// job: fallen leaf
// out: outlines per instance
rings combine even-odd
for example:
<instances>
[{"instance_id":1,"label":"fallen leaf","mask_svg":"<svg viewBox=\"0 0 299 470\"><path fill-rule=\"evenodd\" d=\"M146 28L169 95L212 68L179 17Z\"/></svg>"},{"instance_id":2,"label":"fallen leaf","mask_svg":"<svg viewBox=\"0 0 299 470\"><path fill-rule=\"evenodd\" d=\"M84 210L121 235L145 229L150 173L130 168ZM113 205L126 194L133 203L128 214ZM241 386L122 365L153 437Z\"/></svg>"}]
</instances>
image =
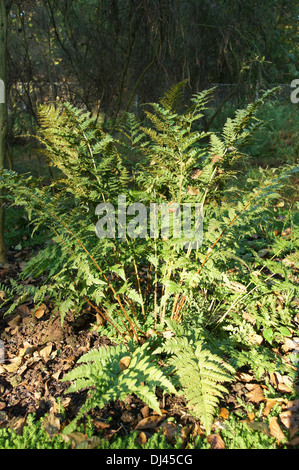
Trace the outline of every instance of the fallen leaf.
<instances>
[{"instance_id":1,"label":"fallen leaf","mask_svg":"<svg viewBox=\"0 0 299 470\"><path fill-rule=\"evenodd\" d=\"M294 339L288 338L287 337L284 339L284 343L282 346L282 350L283 352L287 352L290 350L296 349L298 346L298 342L299 344L298 338L292 338Z\"/></svg>"},{"instance_id":2,"label":"fallen leaf","mask_svg":"<svg viewBox=\"0 0 299 470\"><path fill-rule=\"evenodd\" d=\"M225 420L227 420L229 417L229 411L225 408L221 408L219 415L219 417Z\"/></svg>"},{"instance_id":3,"label":"fallen leaf","mask_svg":"<svg viewBox=\"0 0 299 470\"><path fill-rule=\"evenodd\" d=\"M149 406L147 405L145 405L140 411L143 417L143 418L147 418L149 415Z\"/></svg>"},{"instance_id":4,"label":"fallen leaf","mask_svg":"<svg viewBox=\"0 0 299 470\"><path fill-rule=\"evenodd\" d=\"M147 442L147 438L146 434L142 431L141 431L135 440L136 444L139 445L143 445Z\"/></svg>"},{"instance_id":5,"label":"fallen leaf","mask_svg":"<svg viewBox=\"0 0 299 470\"><path fill-rule=\"evenodd\" d=\"M287 410L279 414L279 417L283 425L289 430L295 423L295 419L296 419L293 412L291 410Z\"/></svg>"},{"instance_id":6,"label":"fallen leaf","mask_svg":"<svg viewBox=\"0 0 299 470\"><path fill-rule=\"evenodd\" d=\"M7 372L15 372L20 366L22 362L22 357L16 357L12 359L11 360L9 364L4 364L3 367Z\"/></svg>"},{"instance_id":7,"label":"fallen leaf","mask_svg":"<svg viewBox=\"0 0 299 470\"><path fill-rule=\"evenodd\" d=\"M279 383L277 387L277 390L282 393L292 393L293 391L293 389L287 385L283 383Z\"/></svg>"},{"instance_id":8,"label":"fallen leaf","mask_svg":"<svg viewBox=\"0 0 299 470\"><path fill-rule=\"evenodd\" d=\"M241 381L244 382L251 382L254 378L254 376L243 372L238 372L235 376L236 379Z\"/></svg>"},{"instance_id":9,"label":"fallen leaf","mask_svg":"<svg viewBox=\"0 0 299 470\"><path fill-rule=\"evenodd\" d=\"M286 437L279 426L277 416L276 418L275 416L270 419L269 426L270 435L276 438L279 444L282 441L286 440Z\"/></svg>"},{"instance_id":10,"label":"fallen leaf","mask_svg":"<svg viewBox=\"0 0 299 470\"><path fill-rule=\"evenodd\" d=\"M288 228L282 231L281 234L282 237L286 237L286 236L290 235L292 230L291 227L288 227Z\"/></svg>"},{"instance_id":11,"label":"fallen leaf","mask_svg":"<svg viewBox=\"0 0 299 470\"><path fill-rule=\"evenodd\" d=\"M270 383L277 388L278 385L281 380L282 382L281 375L277 372L273 372L275 373L270 373Z\"/></svg>"},{"instance_id":12,"label":"fallen leaf","mask_svg":"<svg viewBox=\"0 0 299 470\"><path fill-rule=\"evenodd\" d=\"M101 443L101 438L97 436L93 436L89 438L88 438L76 445L75 449L96 449Z\"/></svg>"},{"instance_id":13,"label":"fallen leaf","mask_svg":"<svg viewBox=\"0 0 299 470\"><path fill-rule=\"evenodd\" d=\"M110 424L104 422L104 421L99 420L95 419L97 420L93 420L93 424L96 429L98 430L102 430L110 428Z\"/></svg>"},{"instance_id":14,"label":"fallen leaf","mask_svg":"<svg viewBox=\"0 0 299 470\"><path fill-rule=\"evenodd\" d=\"M212 434L208 436L207 437L207 441L211 446L212 449L225 449L225 445L223 440L219 434Z\"/></svg>"},{"instance_id":15,"label":"fallen leaf","mask_svg":"<svg viewBox=\"0 0 299 470\"><path fill-rule=\"evenodd\" d=\"M287 409L280 413L279 417L283 425L289 430L290 434L290 438L291 438L298 432L299 426L299 399L293 401L289 401L287 405Z\"/></svg>"},{"instance_id":16,"label":"fallen leaf","mask_svg":"<svg viewBox=\"0 0 299 470\"><path fill-rule=\"evenodd\" d=\"M211 162L215 163L216 162L221 161L223 157L216 154L215 154L212 159Z\"/></svg>"},{"instance_id":17,"label":"fallen leaf","mask_svg":"<svg viewBox=\"0 0 299 470\"><path fill-rule=\"evenodd\" d=\"M263 415L265 416L269 416L268 415L273 407L274 407L277 402L277 400L275 399L266 399L266 405L263 411Z\"/></svg>"},{"instance_id":18,"label":"fallen leaf","mask_svg":"<svg viewBox=\"0 0 299 470\"><path fill-rule=\"evenodd\" d=\"M252 421L246 420L245 422L250 429L261 432L266 435L268 436L270 435L269 431L269 427L267 423L263 422Z\"/></svg>"},{"instance_id":19,"label":"fallen leaf","mask_svg":"<svg viewBox=\"0 0 299 470\"><path fill-rule=\"evenodd\" d=\"M121 358L119 362L119 366L122 371L128 368L129 364L130 364L131 358L130 356L125 356Z\"/></svg>"},{"instance_id":20,"label":"fallen leaf","mask_svg":"<svg viewBox=\"0 0 299 470\"><path fill-rule=\"evenodd\" d=\"M190 195L194 196L199 194L200 191L191 186L189 186L188 189L187 193Z\"/></svg>"},{"instance_id":21,"label":"fallen leaf","mask_svg":"<svg viewBox=\"0 0 299 470\"><path fill-rule=\"evenodd\" d=\"M51 344L53 343L48 343L47 345L39 350L39 354L42 358L47 359L49 356L52 350L53 345Z\"/></svg>"},{"instance_id":22,"label":"fallen leaf","mask_svg":"<svg viewBox=\"0 0 299 470\"><path fill-rule=\"evenodd\" d=\"M51 413L43 419L43 426L46 431L50 437L56 434L60 429L60 423L59 418L58 418L52 413Z\"/></svg>"},{"instance_id":23,"label":"fallen leaf","mask_svg":"<svg viewBox=\"0 0 299 470\"><path fill-rule=\"evenodd\" d=\"M203 172L203 170L199 169L196 169L192 170L192 171L190 175L191 179L196 179L200 177Z\"/></svg>"},{"instance_id":24,"label":"fallen leaf","mask_svg":"<svg viewBox=\"0 0 299 470\"><path fill-rule=\"evenodd\" d=\"M199 435L204 436L205 436L205 433L199 424L199 423L196 422L192 427L192 437L194 437L194 438Z\"/></svg>"},{"instance_id":25,"label":"fallen leaf","mask_svg":"<svg viewBox=\"0 0 299 470\"><path fill-rule=\"evenodd\" d=\"M23 316L29 316L30 314L30 312L28 306L26 304L22 304L17 307L17 311Z\"/></svg>"},{"instance_id":26,"label":"fallen leaf","mask_svg":"<svg viewBox=\"0 0 299 470\"><path fill-rule=\"evenodd\" d=\"M19 325L20 324L22 320L22 316L21 315L17 315L11 319L8 323L8 324L11 328L15 328L14 327Z\"/></svg>"},{"instance_id":27,"label":"fallen leaf","mask_svg":"<svg viewBox=\"0 0 299 470\"><path fill-rule=\"evenodd\" d=\"M4 301L6 298L6 292L4 291L0 291L0 300Z\"/></svg>"},{"instance_id":28,"label":"fallen leaf","mask_svg":"<svg viewBox=\"0 0 299 470\"><path fill-rule=\"evenodd\" d=\"M55 373L52 375L53 378L58 381L59 379L59 377L61 373L61 371L59 371Z\"/></svg>"},{"instance_id":29,"label":"fallen leaf","mask_svg":"<svg viewBox=\"0 0 299 470\"><path fill-rule=\"evenodd\" d=\"M255 334L251 334L253 335L250 335L248 339L250 343L260 345L263 341L263 337L261 335Z\"/></svg>"},{"instance_id":30,"label":"fallen leaf","mask_svg":"<svg viewBox=\"0 0 299 470\"><path fill-rule=\"evenodd\" d=\"M248 417L249 421L253 421L255 417L255 416L254 412L252 412L248 414Z\"/></svg>"},{"instance_id":31,"label":"fallen leaf","mask_svg":"<svg viewBox=\"0 0 299 470\"><path fill-rule=\"evenodd\" d=\"M247 399L252 402L255 403L260 403L260 402L265 400L265 398L263 394L263 391L260 385L254 384L252 390L247 393L246 394Z\"/></svg>"},{"instance_id":32,"label":"fallen leaf","mask_svg":"<svg viewBox=\"0 0 299 470\"><path fill-rule=\"evenodd\" d=\"M42 304L41 306L37 308L34 312L34 316L38 319L42 318L45 313L47 310L47 308L45 304Z\"/></svg>"},{"instance_id":33,"label":"fallen leaf","mask_svg":"<svg viewBox=\"0 0 299 470\"><path fill-rule=\"evenodd\" d=\"M87 435L80 432L73 432L67 435L67 437L71 439L75 445L77 445L86 440Z\"/></svg>"},{"instance_id":34,"label":"fallen leaf","mask_svg":"<svg viewBox=\"0 0 299 470\"><path fill-rule=\"evenodd\" d=\"M135 430L155 429L157 426L165 417L157 415L153 415L143 419L136 425Z\"/></svg>"},{"instance_id":35,"label":"fallen leaf","mask_svg":"<svg viewBox=\"0 0 299 470\"><path fill-rule=\"evenodd\" d=\"M174 424L176 423L170 422L164 422L166 423L162 423L161 427L163 435L165 436L167 442L170 443L174 444L176 435L179 433L179 429L177 425Z\"/></svg>"}]
</instances>

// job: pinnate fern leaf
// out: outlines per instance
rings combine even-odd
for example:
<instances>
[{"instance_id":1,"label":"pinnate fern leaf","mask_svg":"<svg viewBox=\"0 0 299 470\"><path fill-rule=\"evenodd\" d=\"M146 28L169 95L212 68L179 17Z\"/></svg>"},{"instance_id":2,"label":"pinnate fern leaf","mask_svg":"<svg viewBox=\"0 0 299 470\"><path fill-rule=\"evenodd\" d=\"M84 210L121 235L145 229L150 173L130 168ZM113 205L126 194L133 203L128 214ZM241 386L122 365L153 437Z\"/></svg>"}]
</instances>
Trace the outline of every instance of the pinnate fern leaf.
<instances>
[{"instance_id":1,"label":"pinnate fern leaf","mask_svg":"<svg viewBox=\"0 0 299 470\"><path fill-rule=\"evenodd\" d=\"M176 390L173 384L163 373L157 362L157 357L151 353L151 346L149 341L143 345L129 349L124 345L111 346L106 348L103 347L97 350L92 350L80 358L78 362L83 363L65 375L62 381L71 381L72 383L66 393L76 392L85 388L91 388L89 396L77 415L74 421L70 423L64 431L66 434L74 430L79 419L86 413L96 406L103 407L105 404L118 399L122 400L129 395L134 394L142 400L158 413L161 414L159 404L155 392L157 385L167 393L176 394Z\"/></svg>"},{"instance_id":2,"label":"pinnate fern leaf","mask_svg":"<svg viewBox=\"0 0 299 470\"><path fill-rule=\"evenodd\" d=\"M220 399L228 390L221 384L224 382L229 382L233 380L234 369L231 365L225 362L218 356L214 354L204 345L202 341L194 341L189 337L182 335L182 329L175 328L181 336L174 336L168 339L163 348L163 351L171 355L168 364L173 367L181 389L187 401L191 413L198 419L200 419L207 432L210 433L214 415Z\"/></svg>"}]
</instances>

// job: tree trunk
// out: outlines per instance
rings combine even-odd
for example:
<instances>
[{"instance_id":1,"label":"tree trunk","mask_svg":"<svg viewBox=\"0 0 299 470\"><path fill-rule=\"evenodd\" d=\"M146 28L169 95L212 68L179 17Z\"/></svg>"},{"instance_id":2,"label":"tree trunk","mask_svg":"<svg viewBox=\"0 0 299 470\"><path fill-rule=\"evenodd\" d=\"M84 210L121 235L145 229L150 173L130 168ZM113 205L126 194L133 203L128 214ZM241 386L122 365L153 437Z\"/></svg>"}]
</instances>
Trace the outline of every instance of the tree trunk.
<instances>
[{"instance_id":1,"label":"tree trunk","mask_svg":"<svg viewBox=\"0 0 299 470\"><path fill-rule=\"evenodd\" d=\"M0 81L1 79L0 86L5 87L6 81L6 61L7 39L7 12L5 0L0 0ZM8 118L7 108L6 91L4 88L4 103L0 103L0 169L4 169L7 140ZM0 198L0 263L4 264L7 262L6 251L4 236L4 206ZM0 196L2 196L2 190L0 190Z\"/></svg>"}]
</instances>

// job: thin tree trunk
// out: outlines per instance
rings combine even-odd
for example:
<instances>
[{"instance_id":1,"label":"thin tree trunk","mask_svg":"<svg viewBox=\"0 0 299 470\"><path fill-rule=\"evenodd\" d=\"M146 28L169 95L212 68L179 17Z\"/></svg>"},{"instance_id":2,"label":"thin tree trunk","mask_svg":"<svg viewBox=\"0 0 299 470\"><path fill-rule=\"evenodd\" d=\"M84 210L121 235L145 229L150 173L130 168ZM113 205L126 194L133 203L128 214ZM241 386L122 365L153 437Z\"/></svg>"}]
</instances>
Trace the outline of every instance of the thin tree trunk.
<instances>
[{"instance_id":1,"label":"thin tree trunk","mask_svg":"<svg viewBox=\"0 0 299 470\"><path fill-rule=\"evenodd\" d=\"M7 39L7 13L5 0L0 0L0 74L1 86L5 87L6 81L6 61ZM4 90L4 103L0 103L0 169L4 169L6 151L8 122L6 96L6 90ZM4 221L5 215L4 210L4 206L0 197L0 263L4 264L7 262L6 249L4 237ZM0 191L0 196L2 196L2 188Z\"/></svg>"}]
</instances>

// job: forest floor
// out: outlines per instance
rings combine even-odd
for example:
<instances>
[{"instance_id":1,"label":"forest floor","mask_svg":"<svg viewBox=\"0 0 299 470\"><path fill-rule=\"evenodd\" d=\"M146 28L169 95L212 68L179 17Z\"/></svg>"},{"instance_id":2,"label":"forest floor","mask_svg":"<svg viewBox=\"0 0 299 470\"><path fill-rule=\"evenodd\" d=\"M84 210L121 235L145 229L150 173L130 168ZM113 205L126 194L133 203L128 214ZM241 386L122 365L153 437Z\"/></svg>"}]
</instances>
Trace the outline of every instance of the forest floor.
<instances>
[{"instance_id":1,"label":"forest floor","mask_svg":"<svg viewBox=\"0 0 299 470\"><path fill-rule=\"evenodd\" d=\"M63 431L63 427L75 417L87 394L85 390L71 394L65 394L69 384L60 380L66 372L73 368L80 356L92 348L112 344L108 338L101 335L94 315L87 310L75 320L71 313L65 319L62 328L60 314L53 315L53 306L50 301L43 304L35 311L33 300L29 299L17 307L13 314L5 315L5 308L1 308L1 304L5 300L0 292L0 337L3 342L5 351L5 359L0 366L0 427L8 427L20 433L26 422L27 416L34 413L38 420L48 414L54 418L58 413L60 403L65 411L58 421L54 419L48 427L49 435ZM220 436L227 422L241 422L251 432L255 432L270 440L272 448L297 448L299 441L298 433L299 425L299 389L290 382L288 377L276 373L259 381L248 371L239 373L228 394L222 401L210 436L206 436L211 448L223 448L228 446ZM90 415L94 430L103 438L108 441L117 436L125 436L134 431L138 431L138 443L143 444L156 432L164 434L168 443L174 445L179 435L183 447L188 447L188 442L199 435L205 436L200 424L189 414L183 398L161 397L162 416L155 414L142 402L132 395L123 402L110 403L102 409L95 409ZM10 278L17 280L27 258L33 255L33 248L27 247L20 250L8 251L9 263L0 269L0 284L8 287ZM290 352L299 347L299 338L292 339L278 352L287 360ZM270 383L275 391L275 397L266 399L264 392ZM43 281L30 279L24 282L35 284ZM86 438L83 433L79 434L78 440ZM279 411L269 419L275 408Z\"/></svg>"}]
</instances>

